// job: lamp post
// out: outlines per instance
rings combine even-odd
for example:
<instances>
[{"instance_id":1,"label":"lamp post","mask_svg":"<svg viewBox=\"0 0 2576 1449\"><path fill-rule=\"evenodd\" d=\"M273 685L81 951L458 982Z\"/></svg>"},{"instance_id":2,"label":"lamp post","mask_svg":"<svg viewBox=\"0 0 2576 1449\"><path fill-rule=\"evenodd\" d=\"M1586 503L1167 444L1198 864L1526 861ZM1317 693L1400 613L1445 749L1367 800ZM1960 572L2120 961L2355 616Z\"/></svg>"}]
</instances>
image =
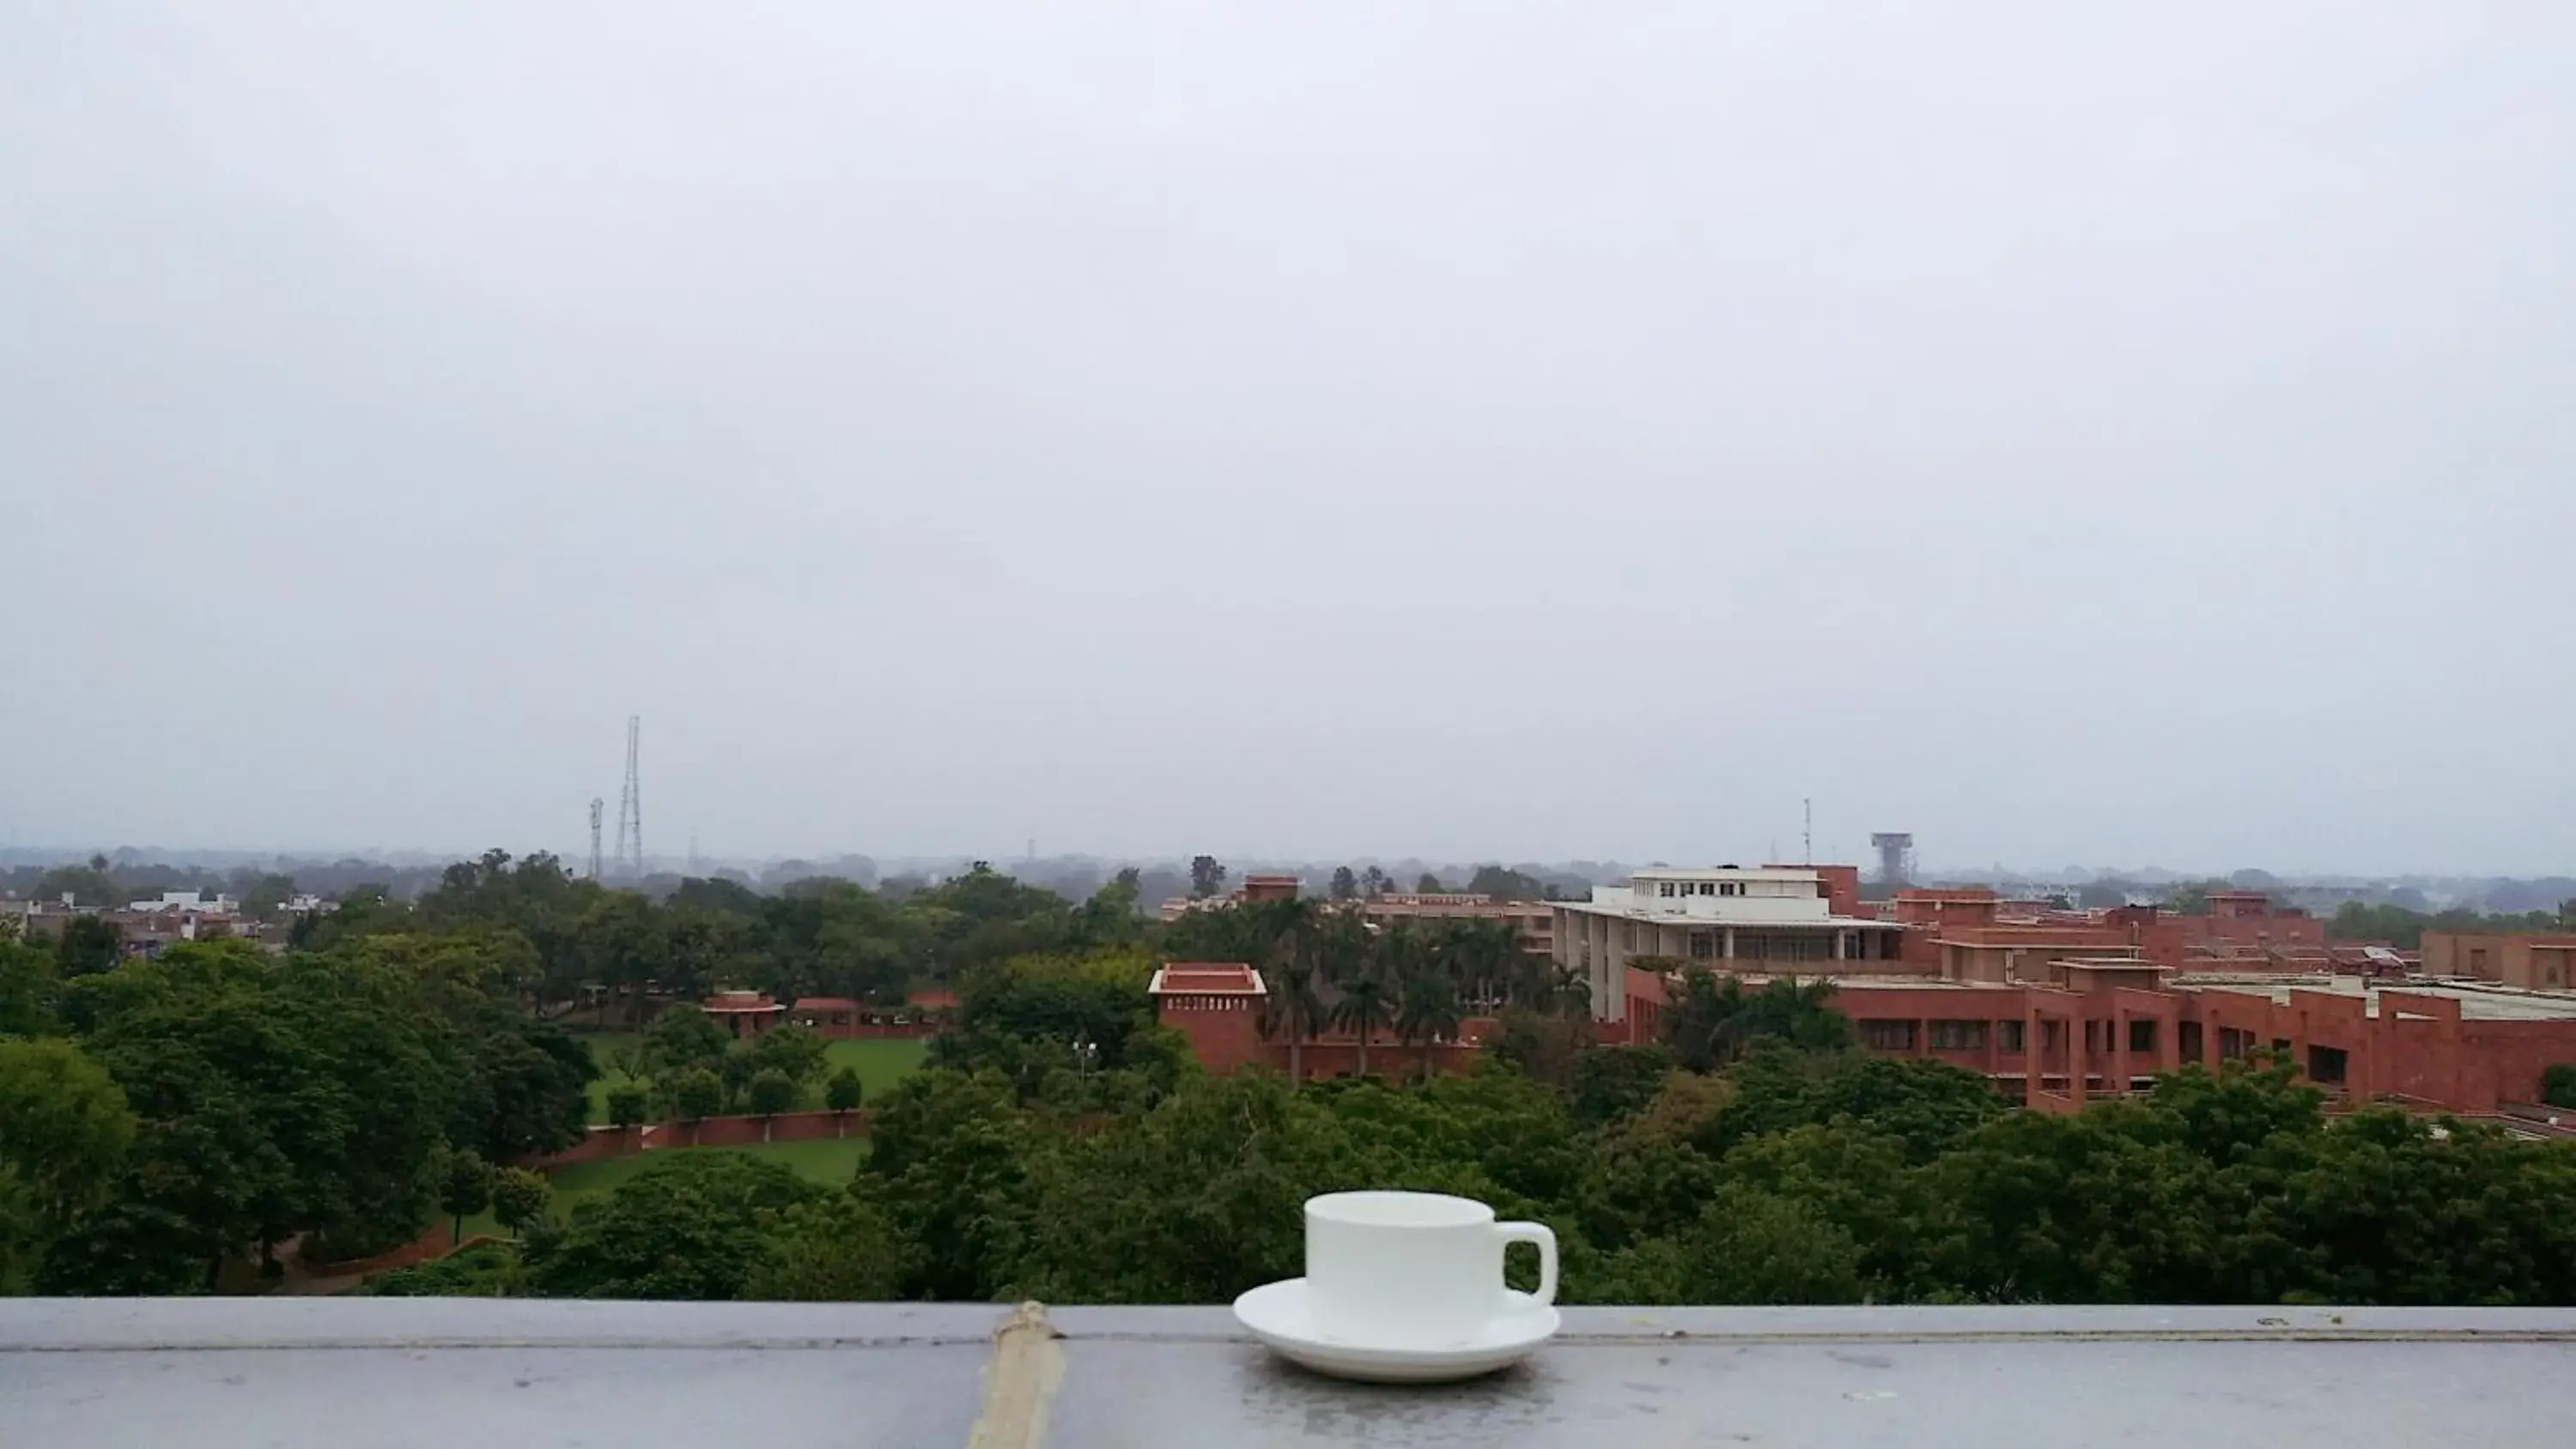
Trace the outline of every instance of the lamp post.
<instances>
[{"instance_id":1,"label":"lamp post","mask_svg":"<svg viewBox=\"0 0 2576 1449\"><path fill-rule=\"evenodd\" d=\"M1072 1050L1077 1066L1078 1081L1087 1081L1088 1072L1096 1062L1099 1051L1098 1045L1085 1033L1072 1043Z\"/></svg>"}]
</instances>

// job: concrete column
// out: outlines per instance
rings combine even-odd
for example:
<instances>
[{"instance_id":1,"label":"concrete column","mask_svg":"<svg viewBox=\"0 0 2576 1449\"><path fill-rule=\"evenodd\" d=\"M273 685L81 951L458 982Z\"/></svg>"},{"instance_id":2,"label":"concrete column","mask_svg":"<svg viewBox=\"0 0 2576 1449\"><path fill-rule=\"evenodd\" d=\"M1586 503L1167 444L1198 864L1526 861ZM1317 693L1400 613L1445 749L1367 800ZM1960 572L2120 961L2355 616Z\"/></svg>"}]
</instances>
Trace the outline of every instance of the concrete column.
<instances>
[{"instance_id":1,"label":"concrete column","mask_svg":"<svg viewBox=\"0 0 2576 1449\"><path fill-rule=\"evenodd\" d=\"M2035 1106L2036 1095L2043 1090L2042 1081L2045 1066L2044 1047L2044 1025L2035 1002L2026 1001L2024 1022L2025 1102Z\"/></svg>"},{"instance_id":2,"label":"concrete column","mask_svg":"<svg viewBox=\"0 0 2576 1449\"><path fill-rule=\"evenodd\" d=\"M2067 1049L2067 1071L2070 1101L2080 1109L2088 1095L2088 1080L2090 1073L2090 1059L2084 1031L2085 1021L2080 1007L2065 1018L2065 1037Z\"/></svg>"},{"instance_id":3,"label":"concrete column","mask_svg":"<svg viewBox=\"0 0 2576 1449\"><path fill-rule=\"evenodd\" d=\"M1736 958L1735 939L1735 932L1731 926L1723 929L1722 955L1724 959L1732 960Z\"/></svg>"},{"instance_id":4,"label":"concrete column","mask_svg":"<svg viewBox=\"0 0 2576 1449\"><path fill-rule=\"evenodd\" d=\"M1840 961L1846 958L1846 939L1849 933L1838 928L1833 934L1831 960Z\"/></svg>"},{"instance_id":5,"label":"concrete column","mask_svg":"<svg viewBox=\"0 0 2576 1449\"><path fill-rule=\"evenodd\" d=\"M2125 1009L2115 1004L2109 1026L2111 1034L2110 1049L2110 1075L2106 1087L2112 1095L2122 1095L2129 1091L2132 1078L2129 1048L2129 1017Z\"/></svg>"}]
</instances>

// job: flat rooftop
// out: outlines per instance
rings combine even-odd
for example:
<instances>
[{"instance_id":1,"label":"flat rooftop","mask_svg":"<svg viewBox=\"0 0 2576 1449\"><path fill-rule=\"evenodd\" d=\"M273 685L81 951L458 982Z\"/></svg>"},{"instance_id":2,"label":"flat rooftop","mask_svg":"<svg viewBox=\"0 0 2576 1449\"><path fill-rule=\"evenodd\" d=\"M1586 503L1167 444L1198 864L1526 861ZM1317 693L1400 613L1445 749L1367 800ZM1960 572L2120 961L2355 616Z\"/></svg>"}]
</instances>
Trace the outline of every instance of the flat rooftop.
<instances>
[{"instance_id":1,"label":"flat rooftop","mask_svg":"<svg viewBox=\"0 0 2576 1449\"><path fill-rule=\"evenodd\" d=\"M1904 931L1905 924L1874 917L1851 917L1802 913L1798 908L1817 903L1821 897L1697 897L1672 899L1660 908L1650 903L1668 898L1638 896L1626 901L1561 901L1545 903L1550 907L1579 913L1679 926L1757 928L1764 930L1833 929Z\"/></svg>"},{"instance_id":2,"label":"flat rooftop","mask_svg":"<svg viewBox=\"0 0 2576 1449\"><path fill-rule=\"evenodd\" d=\"M2366 981L2354 976L2286 975L2275 973L2189 973L2173 977L2169 984L2179 988L2196 987L2267 996L2277 1004L2287 1005L2294 990L2364 998L2368 1016L2379 1017L2383 990L2457 1000L2465 1020L2496 1020L2555 1021L2576 1020L2576 992L2532 991L2486 983L2448 979Z\"/></svg>"},{"instance_id":3,"label":"flat rooftop","mask_svg":"<svg viewBox=\"0 0 2576 1449\"><path fill-rule=\"evenodd\" d=\"M69 1449L495 1445L883 1449L1225 1449L1465 1446L1540 1449L1722 1445L2012 1449L2184 1441L2200 1449L2275 1449L2295 1445L2551 1445L2576 1415L2576 1310L2280 1308L1588 1308L1568 1310L1565 1332L1518 1369L1463 1385L1397 1388L1339 1384L1281 1364L1237 1331L1226 1308L1099 1307L1033 1312L989 1305L787 1305L356 1299L42 1300L0 1300L0 1393L6 1442Z\"/></svg>"}]
</instances>

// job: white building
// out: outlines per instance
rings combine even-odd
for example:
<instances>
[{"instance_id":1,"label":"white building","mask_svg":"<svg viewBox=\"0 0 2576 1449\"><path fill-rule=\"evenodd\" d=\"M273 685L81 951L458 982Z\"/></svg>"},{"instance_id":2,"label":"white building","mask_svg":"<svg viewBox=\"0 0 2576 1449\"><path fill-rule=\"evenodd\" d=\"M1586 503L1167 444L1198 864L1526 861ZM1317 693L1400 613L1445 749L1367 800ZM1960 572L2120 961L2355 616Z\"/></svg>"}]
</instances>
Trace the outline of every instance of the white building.
<instances>
[{"instance_id":1,"label":"white building","mask_svg":"<svg viewBox=\"0 0 2576 1449\"><path fill-rule=\"evenodd\" d=\"M201 890L164 891L158 900L131 902L128 911L155 913L178 911L202 913L231 914L239 910L235 898L219 894L209 899Z\"/></svg>"},{"instance_id":2,"label":"white building","mask_svg":"<svg viewBox=\"0 0 2576 1449\"><path fill-rule=\"evenodd\" d=\"M1627 886L1595 886L1590 902L1555 902L1554 959L1560 967L1581 969L1590 983L1593 1016L1602 1021L1622 1021L1626 1013L1625 967L1635 957L1652 956L1708 963L1719 970L1822 973L1890 968L1901 955L1904 928L1891 921L1834 914L1830 886L1822 870L1799 867L1685 869L1657 867L1634 872Z\"/></svg>"}]
</instances>

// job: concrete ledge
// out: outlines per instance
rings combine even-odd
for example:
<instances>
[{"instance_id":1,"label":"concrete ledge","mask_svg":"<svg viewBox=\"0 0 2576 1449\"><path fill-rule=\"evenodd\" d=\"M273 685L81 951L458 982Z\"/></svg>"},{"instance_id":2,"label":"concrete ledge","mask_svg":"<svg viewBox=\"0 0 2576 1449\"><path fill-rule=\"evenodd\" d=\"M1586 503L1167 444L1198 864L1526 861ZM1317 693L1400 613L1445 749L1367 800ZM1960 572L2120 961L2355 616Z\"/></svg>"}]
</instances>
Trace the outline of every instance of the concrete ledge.
<instances>
[{"instance_id":1,"label":"concrete ledge","mask_svg":"<svg viewBox=\"0 0 2576 1449\"><path fill-rule=\"evenodd\" d=\"M1569 1309L1565 1333L1517 1370L1465 1384L1428 1388L1355 1387L1288 1368L1238 1334L1225 1308L1075 1307L1027 1314L1003 1305L829 1305L540 1302L455 1299L54 1301L0 1299L0 1441L72 1449L112 1445L533 1445L990 1446L1415 1446L1904 1445L1914 1449L2174 1442L2206 1446L2558 1443L2576 1412L2576 1311L2205 1308Z\"/></svg>"}]
</instances>

